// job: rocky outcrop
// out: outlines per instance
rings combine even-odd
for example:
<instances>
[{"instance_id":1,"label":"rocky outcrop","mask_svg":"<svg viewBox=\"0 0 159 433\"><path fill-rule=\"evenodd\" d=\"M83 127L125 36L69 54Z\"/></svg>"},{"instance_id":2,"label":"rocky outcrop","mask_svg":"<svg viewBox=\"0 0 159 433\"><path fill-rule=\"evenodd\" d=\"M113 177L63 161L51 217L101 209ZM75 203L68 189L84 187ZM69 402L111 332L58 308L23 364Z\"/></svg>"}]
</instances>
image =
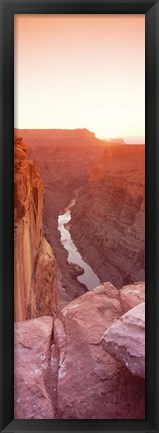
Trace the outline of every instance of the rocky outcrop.
<instances>
[{"instance_id":1,"label":"rocky outcrop","mask_svg":"<svg viewBox=\"0 0 159 433\"><path fill-rule=\"evenodd\" d=\"M110 329L111 324L116 323L123 312L121 308L119 292L116 288L109 283L106 283L101 286L73 301L64 308L55 321L54 330L54 339L59 352L59 365L57 381L57 403L58 413L60 418L105 419L133 419L144 418L144 382L138 378L134 378L130 372L106 352L102 348L100 341L105 329Z\"/></svg>"},{"instance_id":2,"label":"rocky outcrop","mask_svg":"<svg viewBox=\"0 0 159 433\"><path fill-rule=\"evenodd\" d=\"M33 162L27 158L27 148L23 143L21 138L16 138L14 144L14 293L15 301L14 305L15 321L20 321L46 314L56 316L57 312L57 268L55 258L51 248L42 234L42 219L43 197L43 187L41 178L37 172Z\"/></svg>"},{"instance_id":3,"label":"rocky outcrop","mask_svg":"<svg viewBox=\"0 0 159 433\"><path fill-rule=\"evenodd\" d=\"M120 289L119 293L120 297L120 300L123 312L126 312L134 307L140 303L144 302L145 300L145 282L137 282L131 285L124 286Z\"/></svg>"},{"instance_id":4,"label":"rocky outcrop","mask_svg":"<svg viewBox=\"0 0 159 433\"><path fill-rule=\"evenodd\" d=\"M104 350L105 350L116 359L126 366L134 375L145 379L145 303L143 302L130 310L126 313L114 324L107 330L102 338L102 343Z\"/></svg>"},{"instance_id":5,"label":"rocky outcrop","mask_svg":"<svg viewBox=\"0 0 159 433\"><path fill-rule=\"evenodd\" d=\"M104 284L78 298L65 306L59 314L54 323L54 331L52 318L44 317L15 324L15 418L40 418L85 419L140 419L145 417L144 410L144 379L134 376L129 369L102 348L101 339L106 330L111 330L123 315L119 291L109 282ZM136 346L140 343L140 335L136 332Z\"/></svg>"},{"instance_id":6,"label":"rocky outcrop","mask_svg":"<svg viewBox=\"0 0 159 433\"><path fill-rule=\"evenodd\" d=\"M14 336L14 415L16 419L50 419L54 418L54 413L52 403L46 386L45 379L49 367L50 351L52 341L53 323L53 319L50 317L42 317L19 323L15 323Z\"/></svg>"}]
</instances>

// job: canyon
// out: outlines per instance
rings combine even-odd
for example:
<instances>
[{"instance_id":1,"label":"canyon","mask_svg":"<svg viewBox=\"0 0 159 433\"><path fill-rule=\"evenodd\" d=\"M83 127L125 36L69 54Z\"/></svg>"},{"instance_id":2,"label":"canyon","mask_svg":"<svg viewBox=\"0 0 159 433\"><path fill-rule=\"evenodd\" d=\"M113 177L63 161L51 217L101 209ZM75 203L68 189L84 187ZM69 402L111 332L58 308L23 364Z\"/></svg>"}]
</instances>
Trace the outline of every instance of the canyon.
<instances>
[{"instance_id":1,"label":"canyon","mask_svg":"<svg viewBox=\"0 0 159 433\"><path fill-rule=\"evenodd\" d=\"M145 303L144 260L144 145L129 146L120 139L112 143L99 140L87 129L73 131L65 130L15 130L14 155L14 232L15 236L14 261L15 330L14 334L15 384L15 418L54 419L139 419L145 418L145 383L144 379L145 359L145 328L144 307ZM100 282L89 289L86 278L79 280L85 275L84 262ZM76 249L82 262L77 262L69 258L69 251L72 247ZM66 250L65 245L68 235L72 242ZM66 238L60 238L66 229ZM140 340L140 350L136 349ZM65 220L66 213L69 217Z\"/></svg>"},{"instance_id":2,"label":"canyon","mask_svg":"<svg viewBox=\"0 0 159 433\"><path fill-rule=\"evenodd\" d=\"M110 281L117 287L145 279L145 259L144 254L145 232L145 169L144 165L145 159L145 145L127 145L122 140L104 141L97 139L94 134L85 129L78 130L26 130L14 131L20 133L30 150L30 154L38 169L44 184L44 200L43 225L45 234L55 253L62 280L64 302L70 301L75 297L81 295L86 291L86 287L80 285L68 267L67 258L67 253L61 245L58 229L58 216L63 213L73 198L76 198L76 205L72 208L69 229L72 238L82 257L91 267L101 282ZM70 294L70 286L74 288Z\"/></svg>"}]
</instances>

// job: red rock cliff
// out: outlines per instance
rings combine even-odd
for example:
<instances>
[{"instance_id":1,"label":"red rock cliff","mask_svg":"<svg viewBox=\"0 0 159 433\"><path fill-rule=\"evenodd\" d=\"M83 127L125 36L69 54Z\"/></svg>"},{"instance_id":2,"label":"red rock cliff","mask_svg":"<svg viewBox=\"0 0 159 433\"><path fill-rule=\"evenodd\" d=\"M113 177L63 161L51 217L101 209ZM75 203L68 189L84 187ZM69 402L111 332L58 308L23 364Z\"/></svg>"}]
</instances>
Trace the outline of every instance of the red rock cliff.
<instances>
[{"instance_id":1,"label":"red rock cliff","mask_svg":"<svg viewBox=\"0 0 159 433\"><path fill-rule=\"evenodd\" d=\"M76 205L72 210L72 225L70 230L73 239L76 239L76 245L81 253L85 256L86 260L98 275L101 281L109 281L119 288L123 285L128 284L145 279L145 184L144 177L145 173L144 162L144 145L122 145L109 146L105 148L105 153L100 161L97 162L92 168L88 187L78 200Z\"/></svg>"},{"instance_id":2,"label":"red rock cliff","mask_svg":"<svg viewBox=\"0 0 159 433\"><path fill-rule=\"evenodd\" d=\"M42 179L38 174L32 161L27 159L27 150L21 138L16 138L14 142L14 290L15 304L14 302L15 321L20 321L45 315L51 315L56 318L57 306L57 267L55 258L52 249L42 234L42 218L43 196L43 190Z\"/></svg>"}]
</instances>

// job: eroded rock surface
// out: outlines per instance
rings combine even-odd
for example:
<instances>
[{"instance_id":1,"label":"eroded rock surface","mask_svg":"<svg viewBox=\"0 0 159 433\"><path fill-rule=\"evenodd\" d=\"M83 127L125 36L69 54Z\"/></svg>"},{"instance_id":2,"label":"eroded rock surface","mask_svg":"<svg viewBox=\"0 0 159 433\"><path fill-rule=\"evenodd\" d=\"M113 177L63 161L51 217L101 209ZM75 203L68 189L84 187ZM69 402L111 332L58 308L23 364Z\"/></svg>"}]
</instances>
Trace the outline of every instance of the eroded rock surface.
<instances>
[{"instance_id":1,"label":"eroded rock surface","mask_svg":"<svg viewBox=\"0 0 159 433\"><path fill-rule=\"evenodd\" d=\"M14 382L15 386L14 397L14 415L16 419L50 419L54 418L54 414L51 399L48 393L45 382L45 378L49 364L50 352L53 328L53 319L47 316L22 322L15 323L14 340L14 369L15 367L14 376Z\"/></svg>"},{"instance_id":2,"label":"eroded rock surface","mask_svg":"<svg viewBox=\"0 0 159 433\"><path fill-rule=\"evenodd\" d=\"M143 302L130 310L126 313L114 324L108 329L107 329L102 338L102 343L104 350L105 350L116 359L126 366L134 375L145 379L145 303Z\"/></svg>"},{"instance_id":3,"label":"eroded rock surface","mask_svg":"<svg viewBox=\"0 0 159 433\"><path fill-rule=\"evenodd\" d=\"M144 382L138 378L134 378L127 368L124 367L103 350L100 341L105 329L109 328L113 323L117 321L122 313L119 297L119 291L109 283L106 283L101 286L73 301L64 308L55 321L54 334L54 339L59 352L59 366L57 382L57 400L58 416L61 418L103 419L130 418L144 418Z\"/></svg>"},{"instance_id":4,"label":"eroded rock surface","mask_svg":"<svg viewBox=\"0 0 159 433\"><path fill-rule=\"evenodd\" d=\"M53 317L43 317L15 324L15 418L101 419L139 419L144 418L144 398L145 392L143 379L132 374L129 365L125 366L115 356L102 348L101 339L107 329L108 335L112 328L123 322L123 312L120 301L120 293L111 283L104 284L78 298L65 306L59 314L55 321L53 331ZM129 328L124 332L129 332L129 344L134 350L141 351L141 333L143 338L144 331L139 332L137 322L142 325L142 317L143 311L131 314L137 307L141 308L142 304L139 305L126 314L130 317L124 325ZM119 336L122 338L122 331Z\"/></svg>"}]
</instances>

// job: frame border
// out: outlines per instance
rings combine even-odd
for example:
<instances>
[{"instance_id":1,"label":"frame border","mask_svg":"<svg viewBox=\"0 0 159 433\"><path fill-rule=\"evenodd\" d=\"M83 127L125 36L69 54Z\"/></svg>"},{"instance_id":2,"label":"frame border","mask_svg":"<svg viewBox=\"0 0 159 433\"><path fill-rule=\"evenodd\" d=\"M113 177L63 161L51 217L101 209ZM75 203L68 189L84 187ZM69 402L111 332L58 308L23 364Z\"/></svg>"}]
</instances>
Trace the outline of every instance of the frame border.
<instances>
[{"instance_id":1,"label":"frame border","mask_svg":"<svg viewBox=\"0 0 159 433\"><path fill-rule=\"evenodd\" d=\"M120 433L127 432L147 432L155 433L159 432L159 416L156 411L159 406L159 375L157 367L159 363L159 291L158 287L159 281L159 225L159 0L111 0L75 1L33 0L1 0L0 7L0 116L0 284L1 288L0 311L0 342L1 346L0 361L0 431L8 433L17 432L65 432L112 431ZM13 388L14 382L13 367L13 325L14 321L13 308L13 276L14 272L13 257L14 234L13 225L13 147L14 125L13 105L14 95L14 14L26 14L49 14L53 13L76 14L104 14L108 13L125 14L145 14L145 25L146 29L145 36L146 43L145 58L146 65L145 78L146 93L145 116L146 123L145 128L146 143L145 147L146 159L146 237L145 243L146 255L146 398L146 420L14 420L14 397Z\"/></svg>"}]
</instances>

